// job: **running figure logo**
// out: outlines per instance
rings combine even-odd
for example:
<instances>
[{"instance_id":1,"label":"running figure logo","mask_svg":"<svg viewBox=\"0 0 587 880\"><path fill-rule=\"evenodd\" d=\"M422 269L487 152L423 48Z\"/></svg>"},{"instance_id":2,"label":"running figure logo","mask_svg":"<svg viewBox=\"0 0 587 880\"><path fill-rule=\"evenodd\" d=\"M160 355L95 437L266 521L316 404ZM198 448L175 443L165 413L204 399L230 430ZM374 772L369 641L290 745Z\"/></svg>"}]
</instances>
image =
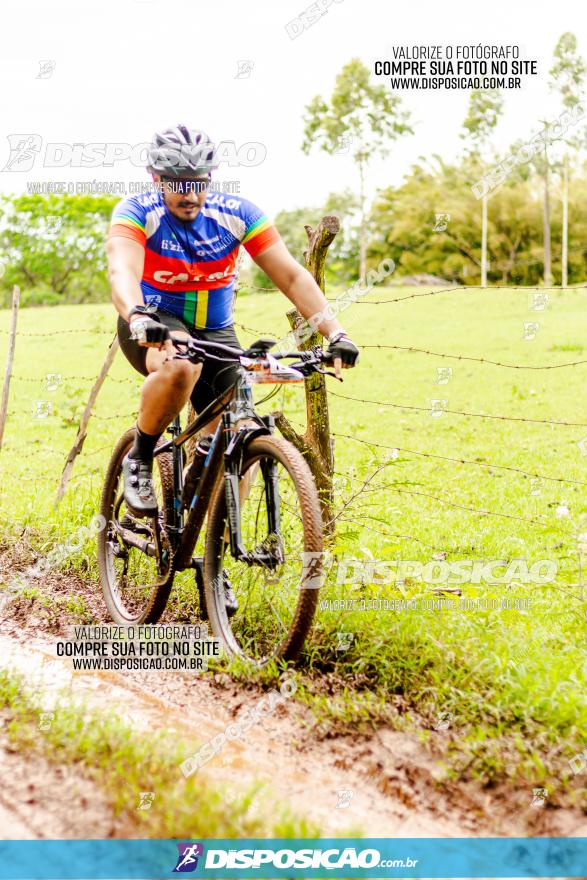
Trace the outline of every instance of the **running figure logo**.
<instances>
[{"instance_id":1,"label":"running figure logo","mask_svg":"<svg viewBox=\"0 0 587 880\"><path fill-rule=\"evenodd\" d=\"M185 873L192 872L197 868L198 860L203 854L203 845L200 843L178 843L177 846L179 853L177 863L173 871L175 873Z\"/></svg>"},{"instance_id":2,"label":"running figure logo","mask_svg":"<svg viewBox=\"0 0 587 880\"><path fill-rule=\"evenodd\" d=\"M42 145L42 139L40 135L36 134L9 134L8 138L10 149L10 156L2 171L27 171L31 170Z\"/></svg>"}]
</instances>

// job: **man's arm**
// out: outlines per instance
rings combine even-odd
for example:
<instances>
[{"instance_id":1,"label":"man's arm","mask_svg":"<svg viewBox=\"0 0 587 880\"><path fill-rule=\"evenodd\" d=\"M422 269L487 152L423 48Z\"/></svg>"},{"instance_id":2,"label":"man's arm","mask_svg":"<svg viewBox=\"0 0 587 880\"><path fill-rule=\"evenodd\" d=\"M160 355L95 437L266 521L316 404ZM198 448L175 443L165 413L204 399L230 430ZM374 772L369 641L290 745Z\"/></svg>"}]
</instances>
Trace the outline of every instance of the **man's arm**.
<instances>
[{"instance_id":1,"label":"man's arm","mask_svg":"<svg viewBox=\"0 0 587 880\"><path fill-rule=\"evenodd\" d=\"M353 366L358 361L359 352L355 345L345 334L342 339L338 340L336 334L344 334L343 328L335 317L327 317L325 311L328 306L328 302L311 274L293 258L281 239L253 258L258 265L295 306L305 319L312 319L311 326L318 329L331 342L327 353L332 357L336 376L340 378L341 368Z\"/></svg>"},{"instance_id":2,"label":"man's arm","mask_svg":"<svg viewBox=\"0 0 587 880\"><path fill-rule=\"evenodd\" d=\"M107 241L108 277L111 285L112 299L115 307L121 316L128 321L129 313L133 307L144 304L140 283L143 274L145 253L143 245L129 238L121 236L113 236Z\"/></svg>"},{"instance_id":3,"label":"man's arm","mask_svg":"<svg viewBox=\"0 0 587 880\"><path fill-rule=\"evenodd\" d=\"M323 314L328 304L327 300L308 270L299 264L290 253L284 243L280 240L255 257L255 261L273 282L291 301L306 320L314 316L316 320L311 324L318 329L323 336L328 337L343 329L339 322L334 318L328 318Z\"/></svg>"},{"instance_id":4,"label":"man's arm","mask_svg":"<svg viewBox=\"0 0 587 880\"><path fill-rule=\"evenodd\" d=\"M131 310L136 306L142 306L144 302L140 282L142 278L144 265L144 247L132 239L122 236L112 236L107 243L108 275L111 286L112 300L115 307L124 320L131 324L131 335L142 346L159 348L164 347L170 357L174 352L171 341L167 338L167 331L163 324L151 316L136 313L130 316Z\"/></svg>"}]
</instances>

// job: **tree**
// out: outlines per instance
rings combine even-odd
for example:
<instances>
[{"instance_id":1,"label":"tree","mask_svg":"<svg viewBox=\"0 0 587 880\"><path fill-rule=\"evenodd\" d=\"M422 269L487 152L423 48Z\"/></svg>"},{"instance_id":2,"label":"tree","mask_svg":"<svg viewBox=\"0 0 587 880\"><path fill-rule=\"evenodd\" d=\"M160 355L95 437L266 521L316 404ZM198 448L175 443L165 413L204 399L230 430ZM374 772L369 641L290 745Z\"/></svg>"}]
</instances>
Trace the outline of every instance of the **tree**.
<instances>
[{"instance_id":1,"label":"tree","mask_svg":"<svg viewBox=\"0 0 587 880\"><path fill-rule=\"evenodd\" d=\"M499 90L490 90L486 91L473 91L470 96L468 112L463 123L463 127L472 140L472 153L482 161L485 157L490 137L496 126L503 109L503 98ZM487 280L487 207L488 195L485 191L482 197L482 227L481 250L481 286L486 288ZM461 137L467 137L464 133Z\"/></svg>"},{"instance_id":2,"label":"tree","mask_svg":"<svg viewBox=\"0 0 587 880\"><path fill-rule=\"evenodd\" d=\"M558 92L563 106L566 110L573 110L579 107L583 99L584 77L587 69L584 62L577 52L577 40L573 33L566 32L559 39L554 50L554 62L550 72L550 88ZM562 184L562 237L561 282L562 287L566 289L568 277L568 212L569 190L569 148L564 153L563 161ZM584 131L580 134L575 134L566 138L566 143L571 150L578 151L584 140Z\"/></svg>"},{"instance_id":3,"label":"tree","mask_svg":"<svg viewBox=\"0 0 587 880\"><path fill-rule=\"evenodd\" d=\"M419 160L399 187L389 187L379 191L373 203L371 221L378 234L370 241L369 258L375 260L390 256L397 264L397 276L427 273L460 283L478 283L480 268L481 218L477 203L471 199L471 180L477 179L483 171L474 156L462 157L459 164L448 164L438 157L431 161ZM539 281L542 271L541 195L523 167L491 196L492 208L488 223L488 256L491 262L487 274L489 282L535 285ZM573 253L571 265L574 279L578 281L587 276L587 258L583 248ZM434 232L434 209L440 205L450 216L450 221L443 233ZM570 206L581 205L587 181L581 177L573 188ZM579 216L577 230L579 234L587 225ZM552 234L558 242L559 228L555 224Z\"/></svg>"},{"instance_id":4,"label":"tree","mask_svg":"<svg viewBox=\"0 0 587 880\"><path fill-rule=\"evenodd\" d=\"M104 241L109 219L118 199L112 196L76 195L37 195L5 196L0 198L0 258L5 270L0 281L6 297L13 284L18 284L23 292L23 304L27 304L99 301L107 297L106 261Z\"/></svg>"},{"instance_id":5,"label":"tree","mask_svg":"<svg viewBox=\"0 0 587 880\"><path fill-rule=\"evenodd\" d=\"M401 109L401 98L393 94L384 85L375 85L371 82L369 69L358 59L352 59L337 76L329 103L319 96L315 97L306 108L304 119L304 138L302 149L307 155L315 144L331 155L349 150L358 170L359 180L359 273L361 281L365 281L367 244L366 235L367 220L365 186L365 172L370 161L376 156L383 157L389 153L390 143L402 135L413 132L408 123L408 114Z\"/></svg>"}]
</instances>

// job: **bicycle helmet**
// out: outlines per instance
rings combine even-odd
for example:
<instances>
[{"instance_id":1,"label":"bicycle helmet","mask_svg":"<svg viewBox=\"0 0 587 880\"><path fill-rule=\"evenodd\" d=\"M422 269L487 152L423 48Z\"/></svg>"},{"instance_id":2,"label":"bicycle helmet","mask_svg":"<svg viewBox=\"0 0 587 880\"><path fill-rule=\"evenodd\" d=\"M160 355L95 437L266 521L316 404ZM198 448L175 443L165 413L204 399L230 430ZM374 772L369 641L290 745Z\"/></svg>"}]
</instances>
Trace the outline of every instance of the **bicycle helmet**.
<instances>
[{"instance_id":1,"label":"bicycle helmet","mask_svg":"<svg viewBox=\"0 0 587 880\"><path fill-rule=\"evenodd\" d=\"M184 125L177 125L155 133L148 151L148 168L158 173L169 176L201 176L210 175L211 170L219 166L215 162L215 152L214 145L207 134L201 130L189 129Z\"/></svg>"}]
</instances>

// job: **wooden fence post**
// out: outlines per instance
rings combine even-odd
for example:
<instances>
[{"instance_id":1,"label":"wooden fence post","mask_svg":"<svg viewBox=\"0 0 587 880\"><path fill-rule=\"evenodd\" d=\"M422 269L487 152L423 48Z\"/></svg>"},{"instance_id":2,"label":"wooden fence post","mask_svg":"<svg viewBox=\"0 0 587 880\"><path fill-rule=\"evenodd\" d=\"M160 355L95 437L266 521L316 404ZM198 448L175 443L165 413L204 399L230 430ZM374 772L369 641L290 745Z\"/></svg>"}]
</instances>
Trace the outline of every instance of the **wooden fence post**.
<instances>
[{"instance_id":1,"label":"wooden fence post","mask_svg":"<svg viewBox=\"0 0 587 880\"><path fill-rule=\"evenodd\" d=\"M334 457L330 432L329 415L325 377L315 373L305 381L307 423L305 434L299 435L281 411L274 413L277 427L285 438L294 444L305 456L314 477L320 497L325 533L331 535L335 529L332 516ZM306 266L324 293L325 287L325 266L328 249L340 228L340 220L334 216L324 216L314 231L309 225L305 226L308 239L308 249L304 253ZM308 324L296 309L286 313L295 335L297 329ZM316 331L310 338L300 344L300 349L307 349L322 343L322 335Z\"/></svg>"},{"instance_id":2,"label":"wooden fence post","mask_svg":"<svg viewBox=\"0 0 587 880\"><path fill-rule=\"evenodd\" d=\"M19 286L13 286L11 323L9 335L7 361L6 365L0 409L0 449L2 445L3 437L8 410L9 392L16 341L16 333L17 321L20 297L20 291Z\"/></svg>"},{"instance_id":3,"label":"wooden fence post","mask_svg":"<svg viewBox=\"0 0 587 880\"><path fill-rule=\"evenodd\" d=\"M119 347L117 335L112 342L98 376L91 390L89 398L81 418L75 442L67 457L53 507L57 507L63 496L73 468L75 460L82 450L87 433L87 428L95 402Z\"/></svg>"}]
</instances>

